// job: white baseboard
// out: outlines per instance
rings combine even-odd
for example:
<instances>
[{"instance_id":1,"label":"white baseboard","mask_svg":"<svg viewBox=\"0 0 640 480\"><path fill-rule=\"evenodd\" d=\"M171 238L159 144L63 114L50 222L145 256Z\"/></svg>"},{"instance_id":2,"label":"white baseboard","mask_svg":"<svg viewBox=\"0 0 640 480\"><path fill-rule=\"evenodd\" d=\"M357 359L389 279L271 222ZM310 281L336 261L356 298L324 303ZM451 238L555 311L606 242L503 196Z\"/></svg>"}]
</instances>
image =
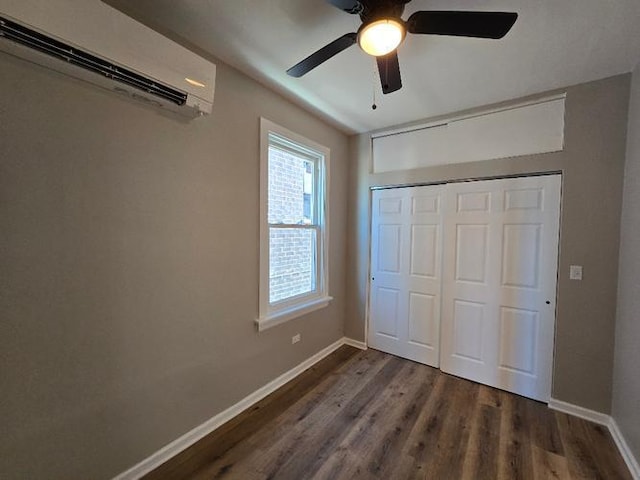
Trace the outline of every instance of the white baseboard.
<instances>
[{"instance_id":1,"label":"white baseboard","mask_svg":"<svg viewBox=\"0 0 640 480\"><path fill-rule=\"evenodd\" d=\"M367 350L368 348L367 344L365 342L359 341L346 337L343 338L344 344L347 345L363 350Z\"/></svg>"},{"instance_id":2,"label":"white baseboard","mask_svg":"<svg viewBox=\"0 0 640 480\"><path fill-rule=\"evenodd\" d=\"M343 337L272 381L252 393L227 409L201 424L156 452L128 470L116 476L113 480L136 480L147 474L218 428L302 373L309 368L345 344L358 348L367 349L364 343Z\"/></svg>"},{"instance_id":3,"label":"white baseboard","mask_svg":"<svg viewBox=\"0 0 640 480\"><path fill-rule=\"evenodd\" d=\"M610 416L602 413L559 400L551 398L548 404L549 408L561 412L587 420L601 425L608 426L610 421Z\"/></svg>"},{"instance_id":4,"label":"white baseboard","mask_svg":"<svg viewBox=\"0 0 640 480\"><path fill-rule=\"evenodd\" d=\"M619 450L629 469L634 480L640 480L640 464L631 451L614 418L612 418L608 426L612 436Z\"/></svg>"},{"instance_id":5,"label":"white baseboard","mask_svg":"<svg viewBox=\"0 0 640 480\"><path fill-rule=\"evenodd\" d=\"M634 456L619 428L615 420L609 415L555 399L551 399L548 404L551 409L571 415L603 425L608 427L612 437L634 480L640 480L640 467L638 461Z\"/></svg>"}]
</instances>

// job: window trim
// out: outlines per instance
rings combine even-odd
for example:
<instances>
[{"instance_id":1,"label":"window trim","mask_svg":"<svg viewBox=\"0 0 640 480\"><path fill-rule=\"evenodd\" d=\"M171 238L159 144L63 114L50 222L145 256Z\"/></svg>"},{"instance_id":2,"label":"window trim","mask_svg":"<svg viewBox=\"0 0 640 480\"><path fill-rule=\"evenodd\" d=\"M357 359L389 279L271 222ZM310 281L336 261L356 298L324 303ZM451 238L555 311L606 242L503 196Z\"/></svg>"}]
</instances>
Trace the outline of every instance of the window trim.
<instances>
[{"instance_id":1,"label":"window trim","mask_svg":"<svg viewBox=\"0 0 640 480\"><path fill-rule=\"evenodd\" d=\"M329 295L329 218L328 197L330 149L266 119L261 117L260 122L260 243L259 254L260 258L259 279L259 316L255 321L259 332L270 328L327 306L332 299ZM269 299L269 250L270 244L268 214L269 147L271 134L294 145L299 145L317 159L315 163L317 176L314 187L318 195L317 216L318 241L317 252L318 258L316 275L317 289L313 294L303 294L270 304Z\"/></svg>"}]
</instances>

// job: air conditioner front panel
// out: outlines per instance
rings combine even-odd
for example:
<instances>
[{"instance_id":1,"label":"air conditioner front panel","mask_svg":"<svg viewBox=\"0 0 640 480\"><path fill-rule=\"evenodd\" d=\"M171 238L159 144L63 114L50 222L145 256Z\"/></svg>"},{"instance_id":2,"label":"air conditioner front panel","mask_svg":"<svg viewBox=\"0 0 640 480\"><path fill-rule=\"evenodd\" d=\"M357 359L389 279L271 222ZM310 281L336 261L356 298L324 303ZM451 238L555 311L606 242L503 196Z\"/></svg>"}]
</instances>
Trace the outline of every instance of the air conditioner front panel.
<instances>
[{"instance_id":1,"label":"air conditioner front panel","mask_svg":"<svg viewBox=\"0 0 640 480\"><path fill-rule=\"evenodd\" d=\"M210 113L212 105L216 71L214 64L98 0L0 0L0 15L47 36L130 70L187 94L186 106L199 108L205 113ZM197 86L186 80L190 79L204 86ZM2 47L7 51L14 47Z\"/></svg>"},{"instance_id":2,"label":"air conditioner front panel","mask_svg":"<svg viewBox=\"0 0 640 480\"><path fill-rule=\"evenodd\" d=\"M154 95L146 94L138 89L102 76L88 70L82 69L72 64L61 61L48 55L16 43L6 42L2 50L9 54L36 64L114 92L127 97L139 103L171 111L188 118L195 118L205 113L211 113L211 105L198 98L187 94L185 102L181 105Z\"/></svg>"}]
</instances>

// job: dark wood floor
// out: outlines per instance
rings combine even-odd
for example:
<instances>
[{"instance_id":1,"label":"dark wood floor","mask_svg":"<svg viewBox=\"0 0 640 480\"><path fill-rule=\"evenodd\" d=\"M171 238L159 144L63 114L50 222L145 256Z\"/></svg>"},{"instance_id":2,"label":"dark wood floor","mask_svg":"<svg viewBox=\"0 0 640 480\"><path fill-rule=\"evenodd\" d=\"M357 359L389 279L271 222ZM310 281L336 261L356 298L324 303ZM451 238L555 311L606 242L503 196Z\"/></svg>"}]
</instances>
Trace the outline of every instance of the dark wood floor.
<instances>
[{"instance_id":1,"label":"dark wood floor","mask_svg":"<svg viewBox=\"0 0 640 480\"><path fill-rule=\"evenodd\" d=\"M147 476L145 480L160 479L237 479L246 480L359 479L500 480L529 479L632 479L606 428L586 421L550 410L544 404L444 374L435 369L373 350L360 351L350 347L343 347L283 387Z\"/></svg>"}]
</instances>

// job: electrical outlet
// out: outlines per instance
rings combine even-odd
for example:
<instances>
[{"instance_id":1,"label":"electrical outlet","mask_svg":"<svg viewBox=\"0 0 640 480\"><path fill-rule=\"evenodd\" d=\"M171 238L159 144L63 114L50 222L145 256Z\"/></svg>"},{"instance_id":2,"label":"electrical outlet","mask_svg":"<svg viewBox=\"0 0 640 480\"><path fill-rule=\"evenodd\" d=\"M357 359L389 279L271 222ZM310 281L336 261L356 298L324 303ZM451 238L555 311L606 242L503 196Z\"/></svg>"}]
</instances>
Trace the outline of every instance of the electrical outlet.
<instances>
[{"instance_id":1,"label":"electrical outlet","mask_svg":"<svg viewBox=\"0 0 640 480\"><path fill-rule=\"evenodd\" d=\"M299 334L297 334L293 336L291 341L292 343L293 344L298 343L301 339L301 335Z\"/></svg>"},{"instance_id":2,"label":"electrical outlet","mask_svg":"<svg viewBox=\"0 0 640 480\"><path fill-rule=\"evenodd\" d=\"M570 280L582 280L583 274L583 267L578 265L571 265L570 268L569 276Z\"/></svg>"}]
</instances>

